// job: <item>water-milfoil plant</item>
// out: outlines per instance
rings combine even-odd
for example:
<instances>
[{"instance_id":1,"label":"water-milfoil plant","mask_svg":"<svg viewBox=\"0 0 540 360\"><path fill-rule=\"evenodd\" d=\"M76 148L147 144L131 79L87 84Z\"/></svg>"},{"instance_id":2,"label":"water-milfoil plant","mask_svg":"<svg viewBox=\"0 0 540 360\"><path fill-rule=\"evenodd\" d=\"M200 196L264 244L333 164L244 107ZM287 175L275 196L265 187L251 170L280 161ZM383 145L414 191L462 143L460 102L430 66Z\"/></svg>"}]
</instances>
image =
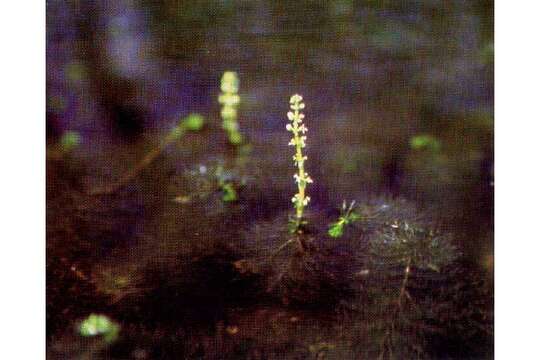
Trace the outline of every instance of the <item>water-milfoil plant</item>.
<instances>
[{"instance_id":1,"label":"water-milfoil plant","mask_svg":"<svg viewBox=\"0 0 540 360\"><path fill-rule=\"evenodd\" d=\"M328 231L329 236L336 238L343 236L345 226L346 226L360 219L360 215L356 212L354 210L355 205L355 201L353 200L348 207L346 201L343 201L340 218L335 222L330 224Z\"/></svg>"},{"instance_id":2,"label":"water-milfoil plant","mask_svg":"<svg viewBox=\"0 0 540 360\"><path fill-rule=\"evenodd\" d=\"M413 266L418 268L438 271L445 266L449 264L457 258L459 253L453 244L450 236L444 235L439 232L405 220L395 220L395 221L385 224L375 237L370 243L371 251L373 255L373 261L386 265L394 263L403 265L407 267Z\"/></svg>"},{"instance_id":3,"label":"water-milfoil plant","mask_svg":"<svg viewBox=\"0 0 540 360\"><path fill-rule=\"evenodd\" d=\"M306 133L308 130L303 121L305 115L301 112L305 107L302 96L295 94L290 99L290 111L286 114L290 122L286 126L287 131L291 132L293 136L288 145L294 146L295 150L293 161L298 171L294 175L294 179L298 186L298 192L294 195L292 199L296 212L294 217L291 221L290 228L292 232L301 232L301 227L305 224L304 215L304 210L310 201L310 197L306 195L306 185L314 182L305 170L305 162L308 156L304 156L302 149L306 147Z\"/></svg>"},{"instance_id":4,"label":"water-milfoil plant","mask_svg":"<svg viewBox=\"0 0 540 360\"><path fill-rule=\"evenodd\" d=\"M221 94L219 95L218 102L222 105L221 116L223 120L222 127L226 131L230 143L234 145L238 145L242 143L243 139L239 131L239 126L237 121L238 113L237 108L240 102L240 96L238 95L239 85L239 79L236 72L226 71L221 78Z\"/></svg>"}]
</instances>

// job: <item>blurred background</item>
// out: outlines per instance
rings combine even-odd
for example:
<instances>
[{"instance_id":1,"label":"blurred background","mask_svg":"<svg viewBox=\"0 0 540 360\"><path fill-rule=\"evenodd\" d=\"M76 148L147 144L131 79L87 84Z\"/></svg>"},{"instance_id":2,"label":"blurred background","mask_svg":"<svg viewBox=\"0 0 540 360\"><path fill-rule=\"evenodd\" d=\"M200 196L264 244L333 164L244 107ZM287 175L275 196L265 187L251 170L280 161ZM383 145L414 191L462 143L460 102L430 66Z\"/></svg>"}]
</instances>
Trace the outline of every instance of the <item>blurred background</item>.
<instances>
[{"instance_id":1,"label":"blurred background","mask_svg":"<svg viewBox=\"0 0 540 360\"><path fill-rule=\"evenodd\" d=\"M284 128L288 96L297 92L305 97L310 134L311 171L324 182L320 185L341 196L352 191L405 197L438 214L442 226L450 228L472 257L490 262L493 227L493 0L318 1L176 1L128 0L106 1L73 0L69 1L49 0L47 5L47 139L49 144L56 142L65 131L77 131L82 139L78 155L95 163L97 177L107 176L111 156L124 152L144 134L169 130L181 117L193 112L200 112L219 129L219 79L226 69L238 72L241 83L240 127L254 145L263 148L273 138L286 139ZM264 151L285 152L285 148L267 147Z\"/></svg>"}]
</instances>

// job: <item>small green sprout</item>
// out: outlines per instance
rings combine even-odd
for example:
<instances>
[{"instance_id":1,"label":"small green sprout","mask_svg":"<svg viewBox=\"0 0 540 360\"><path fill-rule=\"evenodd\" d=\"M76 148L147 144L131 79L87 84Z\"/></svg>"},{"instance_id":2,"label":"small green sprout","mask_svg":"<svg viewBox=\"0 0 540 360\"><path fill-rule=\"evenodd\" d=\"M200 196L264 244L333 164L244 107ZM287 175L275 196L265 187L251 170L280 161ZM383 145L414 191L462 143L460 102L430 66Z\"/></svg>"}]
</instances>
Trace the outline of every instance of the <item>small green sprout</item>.
<instances>
[{"instance_id":1,"label":"small green sprout","mask_svg":"<svg viewBox=\"0 0 540 360\"><path fill-rule=\"evenodd\" d=\"M221 90L223 92L219 95L218 102L222 105L221 116L223 120L222 127L227 133L229 142L234 145L238 145L242 143L243 139L239 131L239 126L237 120L237 108L240 101L240 96L238 95L239 83L237 72L227 71L223 75L221 81Z\"/></svg>"},{"instance_id":2,"label":"small green sprout","mask_svg":"<svg viewBox=\"0 0 540 360\"><path fill-rule=\"evenodd\" d=\"M222 193L222 200L225 202L233 202L237 200L238 196L230 177L225 174L222 166L217 166L215 173L218 183L219 188Z\"/></svg>"},{"instance_id":3,"label":"small green sprout","mask_svg":"<svg viewBox=\"0 0 540 360\"><path fill-rule=\"evenodd\" d=\"M67 153L71 151L80 145L81 138L79 133L75 131L67 131L65 132L64 132L60 140L60 147L62 151Z\"/></svg>"},{"instance_id":4,"label":"small green sprout","mask_svg":"<svg viewBox=\"0 0 540 360\"><path fill-rule=\"evenodd\" d=\"M290 99L290 106L291 110L287 114L288 120L292 122L286 125L287 131L293 132L293 136L288 145L295 147L295 154L293 157L294 164L298 167L298 172L294 174L295 181L298 185L298 193L293 196L292 201L296 210L295 218L291 220L290 228L291 232L299 232L302 225L306 224L303 218L304 209L310 201L310 197L306 195L306 185L313 182L304 168L304 163L308 157L303 155L302 150L306 145L306 138L305 134L309 129L303 124L304 114L300 111L305 108L302 96L295 94Z\"/></svg>"},{"instance_id":5,"label":"small green sprout","mask_svg":"<svg viewBox=\"0 0 540 360\"><path fill-rule=\"evenodd\" d=\"M200 131L204 124L204 117L201 115L196 113L192 113L185 118L182 123L184 128L189 131Z\"/></svg>"},{"instance_id":6,"label":"small green sprout","mask_svg":"<svg viewBox=\"0 0 540 360\"><path fill-rule=\"evenodd\" d=\"M79 328L79 334L84 337L103 336L103 339L108 343L114 342L117 338L120 330L120 326L116 323L111 320L105 315L91 314L84 320L80 323Z\"/></svg>"},{"instance_id":7,"label":"small green sprout","mask_svg":"<svg viewBox=\"0 0 540 360\"><path fill-rule=\"evenodd\" d=\"M339 218L337 222L332 223L329 227L328 234L332 237L337 238L342 236L344 232L344 227L360 219L362 217L354 211L355 201L352 201L348 207L347 206L346 201L343 201L341 212L341 216Z\"/></svg>"}]
</instances>

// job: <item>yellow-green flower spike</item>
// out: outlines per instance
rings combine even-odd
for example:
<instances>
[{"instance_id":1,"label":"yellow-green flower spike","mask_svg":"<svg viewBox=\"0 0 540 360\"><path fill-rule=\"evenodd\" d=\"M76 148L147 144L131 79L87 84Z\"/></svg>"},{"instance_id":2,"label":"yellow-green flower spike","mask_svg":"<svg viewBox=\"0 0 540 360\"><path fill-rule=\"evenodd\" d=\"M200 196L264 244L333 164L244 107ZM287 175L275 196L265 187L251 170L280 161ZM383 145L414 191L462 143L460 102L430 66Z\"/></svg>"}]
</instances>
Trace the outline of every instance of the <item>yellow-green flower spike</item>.
<instances>
[{"instance_id":1,"label":"yellow-green flower spike","mask_svg":"<svg viewBox=\"0 0 540 360\"><path fill-rule=\"evenodd\" d=\"M237 108L240 101L240 96L238 95L239 83L237 72L227 71L223 75L221 81L221 93L218 99L219 103L222 105L221 116L223 120L222 127L227 133L229 142L234 145L238 145L242 143L243 139L239 131L239 126L237 120Z\"/></svg>"},{"instance_id":2,"label":"yellow-green flower spike","mask_svg":"<svg viewBox=\"0 0 540 360\"><path fill-rule=\"evenodd\" d=\"M294 164L297 168L298 172L294 174L294 179L298 186L298 192L293 196L292 201L296 210L294 222L294 232L298 231L303 222L303 216L304 210L310 201L310 197L306 195L306 185L314 182L305 170L304 166L307 156L304 156L302 150L306 145L306 133L308 130L303 121L305 115L301 112L305 107L302 96L295 94L290 99L290 110L287 114L288 119L291 123L286 124L286 130L292 132L293 136L288 145L294 146L295 152L293 159Z\"/></svg>"}]
</instances>

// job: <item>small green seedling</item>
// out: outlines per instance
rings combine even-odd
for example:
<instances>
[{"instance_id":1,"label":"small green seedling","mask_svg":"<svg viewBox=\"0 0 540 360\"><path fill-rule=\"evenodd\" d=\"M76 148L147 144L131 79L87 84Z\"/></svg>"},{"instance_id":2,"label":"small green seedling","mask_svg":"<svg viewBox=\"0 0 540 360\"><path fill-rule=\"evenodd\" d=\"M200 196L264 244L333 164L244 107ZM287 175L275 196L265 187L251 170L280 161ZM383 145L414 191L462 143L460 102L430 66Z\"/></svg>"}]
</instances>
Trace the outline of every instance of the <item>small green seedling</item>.
<instances>
[{"instance_id":1,"label":"small green seedling","mask_svg":"<svg viewBox=\"0 0 540 360\"><path fill-rule=\"evenodd\" d=\"M216 169L216 176L218 183L218 185L222 193L222 200L225 202L233 202L237 200L238 196L233 184L230 180L230 178L224 174L223 169L220 165Z\"/></svg>"},{"instance_id":2,"label":"small green seedling","mask_svg":"<svg viewBox=\"0 0 540 360\"><path fill-rule=\"evenodd\" d=\"M117 338L120 330L120 326L105 315L91 314L84 320L80 323L79 328L79 334L84 337L103 336L103 339L108 343L114 342Z\"/></svg>"},{"instance_id":3,"label":"small green seedling","mask_svg":"<svg viewBox=\"0 0 540 360\"><path fill-rule=\"evenodd\" d=\"M341 237L344 232L344 227L355 222L361 218L361 217L358 213L354 211L355 201L352 201L348 207L347 206L346 201L343 201L341 212L341 216L339 218L337 222L330 224L328 231L329 236L336 238Z\"/></svg>"},{"instance_id":4,"label":"small green seedling","mask_svg":"<svg viewBox=\"0 0 540 360\"><path fill-rule=\"evenodd\" d=\"M60 147L63 152L67 153L71 151L80 145L81 139L80 135L78 132L74 131L68 131L64 132L60 140Z\"/></svg>"},{"instance_id":5,"label":"small green seedling","mask_svg":"<svg viewBox=\"0 0 540 360\"><path fill-rule=\"evenodd\" d=\"M222 105L221 116L223 120L222 125L223 129L227 132L229 142L233 145L239 145L243 142L243 138L239 130L239 126L237 121L238 113L237 108L240 101L240 96L238 95L239 85L239 79L236 72L226 71L223 75L221 81L221 89L222 93L219 95L218 102Z\"/></svg>"},{"instance_id":6,"label":"small green seedling","mask_svg":"<svg viewBox=\"0 0 540 360\"><path fill-rule=\"evenodd\" d=\"M293 136L288 145L295 147L295 154L293 157L293 161L298 170L294 175L295 182L298 184L298 191L291 200L296 210L295 217L291 219L289 228L292 233L296 233L300 232L302 226L306 223L303 217L304 210L310 201L310 197L306 195L306 187L308 183L314 183L305 170L304 164L308 157L302 154L302 149L306 147L306 138L305 134L309 129L303 124L304 114L301 112L305 107L302 96L295 94L290 99L290 110L287 114L288 119L291 123L286 125L287 131L292 132Z\"/></svg>"}]
</instances>

